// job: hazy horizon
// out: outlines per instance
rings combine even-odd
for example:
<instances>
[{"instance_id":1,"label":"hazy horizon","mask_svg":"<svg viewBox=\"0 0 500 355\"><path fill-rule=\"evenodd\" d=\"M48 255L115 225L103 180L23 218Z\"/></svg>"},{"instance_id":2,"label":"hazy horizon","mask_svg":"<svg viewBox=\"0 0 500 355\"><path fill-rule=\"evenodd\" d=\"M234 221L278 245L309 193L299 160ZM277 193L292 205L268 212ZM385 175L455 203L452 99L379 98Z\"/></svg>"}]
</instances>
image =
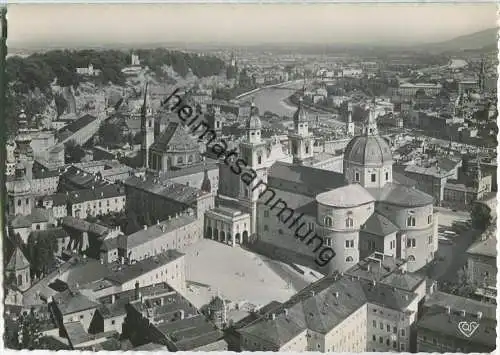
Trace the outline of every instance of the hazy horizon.
<instances>
[{"instance_id":1,"label":"hazy horizon","mask_svg":"<svg viewBox=\"0 0 500 355\"><path fill-rule=\"evenodd\" d=\"M163 43L214 44L239 46L293 43L302 44L367 44L406 45L438 42L496 27L496 4L449 4L288 4L284 5L272 4L121 4L10 4L8 9L9 31L9 48L28 46L78 46L116 44Z\"/></svg>"}]
</instances>

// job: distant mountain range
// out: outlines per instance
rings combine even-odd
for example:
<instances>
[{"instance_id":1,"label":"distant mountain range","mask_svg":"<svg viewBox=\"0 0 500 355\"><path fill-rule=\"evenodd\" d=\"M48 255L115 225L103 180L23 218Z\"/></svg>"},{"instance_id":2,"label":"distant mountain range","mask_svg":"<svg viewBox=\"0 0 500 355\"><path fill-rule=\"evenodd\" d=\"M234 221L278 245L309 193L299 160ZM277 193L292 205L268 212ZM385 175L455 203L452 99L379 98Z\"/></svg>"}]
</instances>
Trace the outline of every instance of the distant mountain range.
<instances>
[{"instance_id":1,"label":"distant mountain range","mask_svg":"<svg viewBox=\"0 0 500 355\"><path fill-rule=\"evenodd\" d=\"M450 40L442 42L423 45L421 49L424 49L441 52L450 51L476 50L485 49L496 49L498 40L498 28L491 28L482 31L454 38Z\"/></svg>"}]
</instances>

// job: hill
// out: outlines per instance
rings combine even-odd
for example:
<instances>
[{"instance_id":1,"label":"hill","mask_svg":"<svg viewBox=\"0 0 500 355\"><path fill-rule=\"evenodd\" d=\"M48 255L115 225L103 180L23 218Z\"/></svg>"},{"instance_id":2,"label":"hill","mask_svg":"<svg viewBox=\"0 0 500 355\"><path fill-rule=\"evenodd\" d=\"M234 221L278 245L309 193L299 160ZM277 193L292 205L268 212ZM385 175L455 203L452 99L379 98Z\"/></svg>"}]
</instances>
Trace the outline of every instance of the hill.
<instances>
[{"instance_id":1,"label":"hill","mask_svg":"<svg viewBox=\"0 0 500 355\"><path fill-rule=\"evenodd\" d=\"M482 31L454 38L450 40L438 43L434 43L430 44L424 46L425 49L438 51L442 52L447 51L453 51L476 50L491 48L496 48L497 46L498 30L495 28L491 28Z\"/></svg>"}]
</instances>

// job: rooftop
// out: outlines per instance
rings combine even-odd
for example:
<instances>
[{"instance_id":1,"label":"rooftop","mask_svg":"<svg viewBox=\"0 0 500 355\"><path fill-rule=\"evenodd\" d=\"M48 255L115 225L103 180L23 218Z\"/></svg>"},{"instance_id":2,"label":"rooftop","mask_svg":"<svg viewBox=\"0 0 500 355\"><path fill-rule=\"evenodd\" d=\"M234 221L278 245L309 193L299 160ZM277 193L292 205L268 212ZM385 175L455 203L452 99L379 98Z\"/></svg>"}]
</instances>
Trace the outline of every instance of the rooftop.
<instances>
[{"instance_id":1,"label":"rooftop","mask_svg":"<svg viewBox=\"0 0 500 355\"><path fill-rule=\"evenodd\" d=\"M387 183L381 188L367 188L367 189L377 201L390 203L390 204L407 207L419 207L433 204L434 201L433 197L413 187L392 183Z\"/></svg>"},{"instance_id":2,"label":"rooftop","mask_svg":"<svg viewBox=\"0 0 500 355\"><path fill-rule=\"evenodd\" d=\"M95 302L78 292L74 292L70 290L66 290L57 294L53 298L62 314L65 315L71 314L89 309L95 308L99 307L99 303Z\"/></svg>"},{"instance_id":3,"label":"rooftop","mask_svg":"<svg viewBox=\"0 0 500 355\"><path fill-rule=\"evenodd\" d=\"M362 227L362 232L369 233L375 235L384 237L392 233L399 231L399 228L386 217L375 211L367 220Z\"/></svg>"},{"instance_id":4,"label":"rooftop","mask_svg":"<svg viewBox=\"0 0 500 355\"><path fill-rule=\"evenodd\" d=\"M113 184L108 185L87 189L72 191L68 193L68 201L73 204L76 204L89 201L94 201L98 200L111 198L116 197L121 197L125 196L125 192L119 185Z\"/></svg>"},{"instance_id":5,"label":"rooftop","mask_svg":"<svg viewBox=\"0 0 500 355\"><path fill-rule=\"evenodd\" d=\"M497 230L496 226L492 223L492 227L487 230L482 234L480 239L473 243L467 250L467 254L479 255L493 257L497 258L497 235L496 237Z\"/></svg>"},{"instance_id":6,"label":"rooftop","mask_svg":"<svg viewBox=\"0 0 500 355\"><path fill-rule=\"evenodd\" d=\"M345 186L329 191L319 194L316 198L317 202L323 205L329 206L333 206L342 208L346 208L358 206L374 202L373 196L364 188L358 184L350 184Z\"/></svg>"},{"instance_id":7,"label":"rooftop","mask_svg":"<svg viewBox=\"0 0 500 355\"><path fill-rule=\"evenodd\" d=\"M195 203L197 198L207 193L205 193L195 188L177 183L166 181L161 181L154 177L149 177L143 178L132 176L123 183L128 187L131 187L161 196L167 199L189 205Z\"/></svg>"},{"instance_id":8,"label":"rooftop","mask_svg":"<svg viewBox=\"0 0 500 355\"><path fill-rule=\"evenodd\" d=\"M44 209L40 208L33 208L30 215L25 216L21 215L11 216L9 218L9 225L13 228L25 228L33 226L31 224L48 222L49 220L48 211Z\"/></svg>"},{"instance_id":9,"label":"rooftop","mask_svg":"<svg viewBox=\"0 0 500 355\"><path fill-rule=\"evenodd\" d=\"M196 216L192 215L184 214L159 223L138 231L134 233L127 236L127 249L132 248L142 244L156 238L162 237L169 233L170 233L197 221Z\"/></svg>"}]
</instances>

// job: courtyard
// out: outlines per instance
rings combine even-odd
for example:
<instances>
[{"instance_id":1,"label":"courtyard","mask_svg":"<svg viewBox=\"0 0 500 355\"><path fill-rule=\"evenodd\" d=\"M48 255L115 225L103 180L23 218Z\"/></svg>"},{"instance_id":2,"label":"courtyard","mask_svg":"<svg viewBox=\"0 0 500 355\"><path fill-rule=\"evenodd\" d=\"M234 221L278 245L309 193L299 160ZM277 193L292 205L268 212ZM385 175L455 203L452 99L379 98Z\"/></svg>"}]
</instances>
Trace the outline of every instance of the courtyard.
<instances>
[{"instance_id":1,"label":"courtyard","mask_svg":"<svg viewBox=\"0 0 500 355\"><path fill-rule=\"evenodd\" d=\"M237 246L233 247L208 239L203 239L183 250L186 255L186 277L188 289L186 296L196 307L200 307L210 302L213 296L219 295L226 300L230 300L234 304L244 308L260 307L272 301L282 302L287 300L300 289L312 282L311 278L305 277L286 264L266 258Z\"/></svg>"}]
</instances>

